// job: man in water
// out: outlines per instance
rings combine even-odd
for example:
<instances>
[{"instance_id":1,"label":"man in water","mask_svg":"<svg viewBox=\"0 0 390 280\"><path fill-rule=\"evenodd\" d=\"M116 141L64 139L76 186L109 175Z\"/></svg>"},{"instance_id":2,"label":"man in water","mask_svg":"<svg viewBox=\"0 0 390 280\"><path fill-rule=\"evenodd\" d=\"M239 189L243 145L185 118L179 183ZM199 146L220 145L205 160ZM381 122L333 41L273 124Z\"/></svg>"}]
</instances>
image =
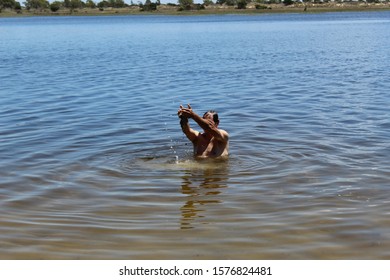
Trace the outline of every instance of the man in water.
<instances>
[{"instance_id":1,"label":"man in water","mask_svg":"<svg viewBox=\"0 0 390 280\"><path fill-rule=\"evenodd\" d=\"M180 119L180 124L183 132L193 144L194 150L194 156L197 158L212 158L227 157L229 148L229 136L226 131L218 128L219 121L217 112L211 110L207 112L201 117L194 112L189 103L186 109L181 104L178 111L178 115ZM201 133L191 128L188 121L191 117L205 132Z\"/></svg>"}]
</instances>

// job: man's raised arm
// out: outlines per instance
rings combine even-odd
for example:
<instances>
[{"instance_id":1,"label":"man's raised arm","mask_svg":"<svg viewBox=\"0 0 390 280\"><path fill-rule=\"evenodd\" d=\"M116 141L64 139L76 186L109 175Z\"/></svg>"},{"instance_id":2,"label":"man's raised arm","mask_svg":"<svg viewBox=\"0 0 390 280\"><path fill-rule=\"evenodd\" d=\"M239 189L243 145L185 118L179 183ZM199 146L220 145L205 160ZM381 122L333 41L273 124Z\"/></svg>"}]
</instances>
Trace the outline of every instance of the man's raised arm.
<instances>
[{"instance_id":1,"label":"man's raised arm","mask_svg":"<svg viewBox=\"0 0 390 280\"><path fill-rule=\"evenodd\" d=\"M178 115L180 119L180 124L183 132L190 141L194 143L197 139L199 132L198 132L191 128L188 121L188 117L184 116L182 112L183 108L180 104L180 108L178 112Z\"/></svg>"}]
</instances>

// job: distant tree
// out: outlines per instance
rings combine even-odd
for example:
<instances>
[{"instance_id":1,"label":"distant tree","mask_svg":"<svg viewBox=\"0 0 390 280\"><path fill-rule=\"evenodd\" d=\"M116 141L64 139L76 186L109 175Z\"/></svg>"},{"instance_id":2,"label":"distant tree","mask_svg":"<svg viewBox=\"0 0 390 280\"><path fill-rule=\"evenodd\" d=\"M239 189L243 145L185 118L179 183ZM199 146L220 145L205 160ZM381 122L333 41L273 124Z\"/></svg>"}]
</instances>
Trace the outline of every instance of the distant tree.
<instances>
[{"instance_id":1,"label":"distant tree","mask_svg":"<svg viewBox=\"0 0 390 280\"><path fill-rule=\"evenodd\" d=\"M178 3L181 9L186 10L191 10L193 4L194 4L193 0L178 0Z\"/></svg>"},{"instance_id":2,"label":"distant tree","mask_svg":"<svg viewBox=\"0 0 390 280\"><path fill-rule=\"evenodd\" d=\"M213 5L214 4L212 0L203 0L203 4L206 6Z\"/></svg>"},{"instance_id":3,"label":"distant tree","mask_svg":"<svg viewBox=\"0 0 390 280\"><path fill-rule=\"evenodd\" d=\"M0 11L1 13L3 9L14 9L16 5L16 4L15 0L0 0ZM20 3L19 4L20 6Z\"/></svg>"},{"instance_id":4,"label":"distant tree","mask_svg":"<svg viewBox=\"0 0 390 280\"><path fill-rule=\"evenodd\" d=\"M157 2L155 3L151 2L151 0L146 0L145 3L145 4L140 3L139 5L140 11L156 11L157 9L157 4L158 6Z\"/></svg>"},{"instance_id":5,"label":"distant tree","mask_svg":"<svg viewBox=\"0 0 390 280\"><path fill-rule=\"evenodd\" d=\"M70 4L69 9L70 7L70 11L72 14L74 10L80 8L82 8L85 4L80 0L70 0Z\"/></svg>"},{"instance_id":6,"label":"distant tree","mask_svg":"<svg viewBox=\"0 0 390 280\"><path fill-rule=\"evenodd\" d=\"M49 7L49 2L45 0L26 0L25 5L26 9L28 10L32 9L43 10Z\"/></svg>"},{"instance_id":7,"label":"distant tree","mask_svg":"<svg viewBox=\"0 0 390 280\"><path fill-rule=\"evenodd\" d=\"M220 5L224 5L225 4L229 6L233 6L236 5L237 1L238 0L217 0L216 3L216 4Z\"/></svg>"},{"instance_id":8,"label":"distant tree","mask_svg":"<svg viewBox=\"0 0 390 280\"><path fill-rule=\"evenodd\" d=\"M237 9L246 9L247 5L247 1L245 0L237 0Z\"/></svg>"},{"instance_id":9,"label":"distant tree","mask_svg":"<svg viewBox=\"0 0 390 280\"><path fill-rule=\"evenodd\" d=\"M293 5L294 3L294 1L292 0L283 0L283 4L286 6Z\"/></svg>"},{"instance_id":10,"label":"distant tree","mask_svg":"<svg viewBox=\"0 0 390 280\"><path fill-rule=\"evenodd\" d=\"M105 8L109 7L109 3L105 0L102 1L97 4L97 6L101 11L105 9L103 8Z\"/></svg>"},{"instance_id":11,"label":"distant tree","mask_svg":"<svg viewBox=\"0 0 390 280\"><path fill-rule=\"evenodd\" d=\"M97 2L97 7L101 8L108 7L108 2L104 0L102 1L98 3Z\"/></svg>"},{"instance_id":12,"label":"distant tree","mask_svg":"<svg viewBox=\"0 0 390 280\"><path fill-rule=\"evenodd\" d=\"M109 3L109 7L118 8L122 8L126 6L125 2L122 0L109 0L108 3Z\"/></svg>"},{"instance_id":13,"label":"distant tree","mask_svg":"<svg viewBox=\"0 0 390 280\"><path fill-rule=\"evenodd\" d=\"M203 4L197 4L199 3L193 5L193 9L195 9L199 11L200 10L204 10L205 9L205 5Z\"/></svg>"},{"instance_id":14,"label":"distant tree","mask_svg":"<svg viewBox=\"0 0 390 280\"><path fill-rule=\"evenodd\" d=\"M87 0L85 4L86 7L94 9L92 8L96 8L96 3L95 2L91 0Z\"/></svg>"},{"instance_id":15,"label":"distant tree","mask_svg":"<svg viewBox=\"0 0 390 280\"><path fill-rule=\"evenodd\" d=\"M225 4L229 6L233 6L236 5L236 4L238 0L217 0L216 3L216 4L220 5L224 5Z\"/></svg>"},{"instance_id":16,"label":"distant tree","mask_svg":"<svg viewBox=\"0 0 390 280\"><path fill-rule=\"evenodd\" d=\"M69 8L71 12L71 13L76 9L81 8L85 6L85 3L80 0L64 0L64 7Z\"/></svg>"},{"instance_id":17,"label":"distant tree","mask_svg":"<svg viewBox=\"0 0 390 280\"><path fill-rule=\"evenodd\" d=\"M54 2L50 4L50 9L52 12L56 12L63 6L63 2L58 1L54 1Z\"/></svg>"},{"instance_id":18,"label":"distant tree","mask_svg":"<svg viewBox=\"0 0 390 280\"><path fill-rule=\"evenodd\" d=\"M14 9L19 12L21 12L22 8L20 2L16 2L15 0L15 5Z\"/></svg>"}]
</instances>

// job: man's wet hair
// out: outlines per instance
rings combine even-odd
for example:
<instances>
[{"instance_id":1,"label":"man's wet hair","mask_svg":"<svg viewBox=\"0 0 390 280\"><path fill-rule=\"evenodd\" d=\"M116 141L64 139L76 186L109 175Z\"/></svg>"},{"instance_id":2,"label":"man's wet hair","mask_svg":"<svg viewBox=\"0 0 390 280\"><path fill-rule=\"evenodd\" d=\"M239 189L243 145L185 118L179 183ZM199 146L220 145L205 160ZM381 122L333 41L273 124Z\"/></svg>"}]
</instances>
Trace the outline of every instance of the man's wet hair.
<instances>
[{"instance_id":1,"label":"man's wet hair","mask_svg":"<svg viewBox=\"0 0 390 280\"><path fill-rule=\"evenodd\" d=\"M210 110L206 112L205 112L203 116L204 118L208 113L212 114L213 118L213 121L217 124L219 123L219 119L218 114L215 110Z\"/></svg>"}]
</instances>

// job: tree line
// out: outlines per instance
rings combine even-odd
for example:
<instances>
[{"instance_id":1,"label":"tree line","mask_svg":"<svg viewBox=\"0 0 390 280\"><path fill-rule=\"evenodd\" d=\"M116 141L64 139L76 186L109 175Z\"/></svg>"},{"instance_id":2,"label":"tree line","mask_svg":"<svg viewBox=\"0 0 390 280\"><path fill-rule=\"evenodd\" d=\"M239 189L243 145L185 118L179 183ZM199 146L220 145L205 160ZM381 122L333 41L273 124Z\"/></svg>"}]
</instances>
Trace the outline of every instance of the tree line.
<instances>
[{"instance_id":1,"label":"tree line","mask_svg":"<svg viewBox=\"0 0 390 280\"><path fill-rule=\"evenodd\" d=\"M49 9L54 13L63 8L68 9L72 12L76 9L85 8L89 8L93 9L98 8L103 11L106 8L123 8L133 6L139 6L141 11L150 11L157 10L158 5L161 5L160 0L153 2L150 0L146 0L143 4L140 0L136 5L132 0L130 4L125 3L124 0L103 0L99 2L95 2L92 0L65 0L61 1L57 0L51 3L46 0L27 0L23 3L26 10L36 10L43 11ZM177 0L177 4L171 3L165 4L171 6L178 6L179 11L180 10L204 9L206 6L214 4L213 0L203 0L203 4L194 4L194 0ZM22 5L17 0L0 0L0 12L4 9L9 9L19 11L22 9ZM253 0L216 0L215 4L223 5L224 4L231 6L237 5L237 3L249 3ZM256 0L260 2L264 0Z\"/></svg>"},{"instance_id":2,"label":"tree line","mask_svg":"<svg viewBox=\"0 0 390 280\"><path fill-rule=\"evenodd\" d=\"M23 3L26 10L35 10L44 11L49 9L53 12L56 12L61 9L68 9L72 12L77 9L84 8L90 8L94 9L97 8L101 10L108 8L123 8L131 6L139 6L141 11L155 11L160 4L161 6L160 0L156 0L156 2L152 2L151 0L146 0L143 4L140 0L136 5L132 0L130 4L125 3L124 0L103 0L97 3L92 0L65 0L61 1L57 0L51 3L46 0L27 0ZM319 3L332 2L349 2L342 0L262 0L216 0L215 3L211 0L203 0L203 4L194 4L194 0L177 0L177 4L169 3L165 5L177 6L179 10L205 9L205 6L216 4L217 5L235 6L239 9L245 9L247 5L252 2L260 4L267 4L282 3L286 5L290 5L296 2L315 2ZM15 0L0 0L0 13L5 9L14 10L21 13L22 7L21 3ZM370 3L389 2L389 0L357 0L360 2ZM265 6L259 6L260 8Z\"/></svg>"},{"instance_id":3,"label":"tree line","mask_svg":"<svg viewBox=\"0 0 390 280\"><path fill-rule=\"evenodd\" d=\"M54 12L59 10L61 8L67 8L73 10L79 8L97 8L101 7L104 8L110 7L115 8L123 8L129 6L122 0L104 0L100 2L96 3L91 0L86 0L85 2L81 0L73 0L55 1L50 3L46 0L26 0L23 4L26 9L29 10L35 9L36 10L42 10L49 9ZM4 9L9 9L20 10L23 6L15 0L0 0L0 13Z\"/></svg>"}]
</instances>

